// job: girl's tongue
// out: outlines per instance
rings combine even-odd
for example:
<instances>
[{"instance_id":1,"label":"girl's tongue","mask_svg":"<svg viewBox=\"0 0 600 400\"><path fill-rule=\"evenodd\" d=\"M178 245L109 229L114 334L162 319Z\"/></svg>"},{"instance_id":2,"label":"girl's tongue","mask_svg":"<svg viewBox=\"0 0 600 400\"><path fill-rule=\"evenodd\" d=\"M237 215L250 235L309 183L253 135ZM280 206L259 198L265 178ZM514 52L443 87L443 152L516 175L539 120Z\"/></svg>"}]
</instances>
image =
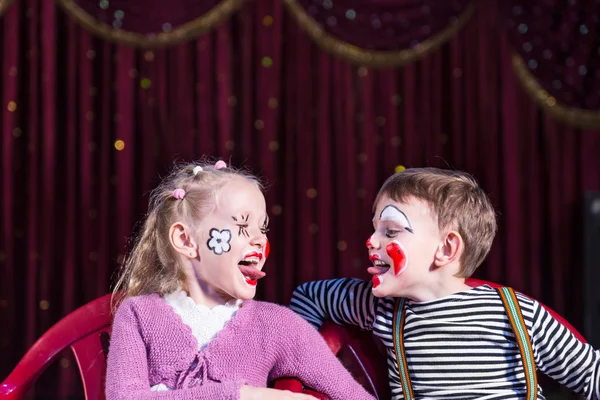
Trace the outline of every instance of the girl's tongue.
<instances>
[{"instance_id":1,"label":"girl's tongue","mask_svg":"<svg viewBox=\"0 0 600 400\"><path fill-rule=\"evenodd\" d=\"M247 282L255 285L257 280L262 278L267 275L266 274L265 272L261 271L256 268L252 266L249 266L238 264L238 267L241 272L244 276L246 278Z\"/></svg>"}]
</instances>

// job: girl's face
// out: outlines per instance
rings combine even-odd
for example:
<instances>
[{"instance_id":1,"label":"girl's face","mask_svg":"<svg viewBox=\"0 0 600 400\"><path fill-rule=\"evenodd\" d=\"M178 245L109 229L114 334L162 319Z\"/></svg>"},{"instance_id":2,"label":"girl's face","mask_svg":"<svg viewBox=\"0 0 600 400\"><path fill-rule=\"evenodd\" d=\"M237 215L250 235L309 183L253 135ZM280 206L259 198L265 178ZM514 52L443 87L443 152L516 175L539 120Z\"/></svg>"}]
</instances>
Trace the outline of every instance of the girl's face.
<instances>
[{"instance_id":1,"label":"girl's face","mask_svg":"<svg viewBox=\"0 0 600 400\"><path fill-rule=\"evenodd\" d=\"M221 189L213 212L206 216L194 229L198 250L198 257L192 260L194 278L205 296L217 301L221 300L238 299L245 300L255 297L258 280L266 275L261 271L268 256L269 247L266 235L269 221L267 216L265 198L257 186L248 180L241 178L229 182Z\"/></svg>"}]
</instances>

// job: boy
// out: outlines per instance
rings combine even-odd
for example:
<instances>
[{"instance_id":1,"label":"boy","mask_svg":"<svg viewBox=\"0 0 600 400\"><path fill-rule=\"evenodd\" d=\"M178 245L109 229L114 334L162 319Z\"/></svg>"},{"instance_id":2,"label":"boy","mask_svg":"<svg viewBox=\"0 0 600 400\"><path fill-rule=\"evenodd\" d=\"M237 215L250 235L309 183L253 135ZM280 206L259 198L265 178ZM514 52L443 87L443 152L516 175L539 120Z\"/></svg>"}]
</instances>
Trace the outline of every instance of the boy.
<instances>
[{"instance_id":1,"label":"boy","mask_svg":"<svg viewBox=\"0 0 600 400\"><path fill-rule=\"evenodd\" d=\"M486 285L471 289L464 280L472 275L488 254L496 231L496 216L489 199L471 176L462 172L429 168L405 170L388 178L378 193L374 205L374 234L366 241L372 266L367 270L373 277L371 282L345 278L305 283L295 290L290 307L318 328L327 318L339 324L353 324L373 332L386 346L389 381L393 398L438 399L544 399L535 377L535 368L590 399L600 398L600 352L580 342L536 301L518 294L513 298L522 311L510 320L501 293Z\"/></svg>"}]
</instances>

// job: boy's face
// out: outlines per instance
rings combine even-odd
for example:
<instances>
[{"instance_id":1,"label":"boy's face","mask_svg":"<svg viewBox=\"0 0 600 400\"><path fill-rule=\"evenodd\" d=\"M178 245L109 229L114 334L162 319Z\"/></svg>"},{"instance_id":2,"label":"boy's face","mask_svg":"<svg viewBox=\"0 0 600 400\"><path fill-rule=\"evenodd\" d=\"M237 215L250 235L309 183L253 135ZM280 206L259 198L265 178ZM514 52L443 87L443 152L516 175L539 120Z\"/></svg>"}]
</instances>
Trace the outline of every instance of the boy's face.
<instances>
[{"instance_id":1,"label":"boy's face","mask_svg":"<svg viewBox=\"0 0 600 400\"><path fill-rule=\"evenodd\" d=\"M434 218L427 203L412 197L403 203L397 202L384 195L377 204L373 219L374 233L367 241L370 259L373 265L367 270L373 277L373 294L378 297L384 297L389 296L414 298L415 294L428 285L428 273L433 267L434 256L442 241L436 218Z\"/></svg>"}]
</instances>

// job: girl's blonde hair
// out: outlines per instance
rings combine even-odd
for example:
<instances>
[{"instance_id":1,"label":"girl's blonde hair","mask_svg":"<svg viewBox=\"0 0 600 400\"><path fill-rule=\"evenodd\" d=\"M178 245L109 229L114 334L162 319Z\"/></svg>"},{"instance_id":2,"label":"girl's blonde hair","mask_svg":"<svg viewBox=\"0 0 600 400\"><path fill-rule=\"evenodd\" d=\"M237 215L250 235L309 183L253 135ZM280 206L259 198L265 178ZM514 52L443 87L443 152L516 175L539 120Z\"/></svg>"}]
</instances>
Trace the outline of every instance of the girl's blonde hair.
<instances>
[{"instance_id":1,"label":"girl's blonde hair","mask_svg":"<svg viewBox=\"0 0 600 400\"><path fill-rule=\"evenodd\" d=\"M177 254L172 247L168 236L171 225L178 220L186 221L192 226L213 211L218 203L220 189L234 179L246 179L256 184L259 189L263 188L258 178L247 171L228 167L216 169L214 163L201 162L176 165L173 169L150 194L149 205L147 215L130 253L123 265L113 291L113 311L128 297L155 293L165 295L185 286L185 273L178 260ZM186 193L182 199L176 198L173 192L177 189L182 189Z\"/></svg>"}]
</instances>

